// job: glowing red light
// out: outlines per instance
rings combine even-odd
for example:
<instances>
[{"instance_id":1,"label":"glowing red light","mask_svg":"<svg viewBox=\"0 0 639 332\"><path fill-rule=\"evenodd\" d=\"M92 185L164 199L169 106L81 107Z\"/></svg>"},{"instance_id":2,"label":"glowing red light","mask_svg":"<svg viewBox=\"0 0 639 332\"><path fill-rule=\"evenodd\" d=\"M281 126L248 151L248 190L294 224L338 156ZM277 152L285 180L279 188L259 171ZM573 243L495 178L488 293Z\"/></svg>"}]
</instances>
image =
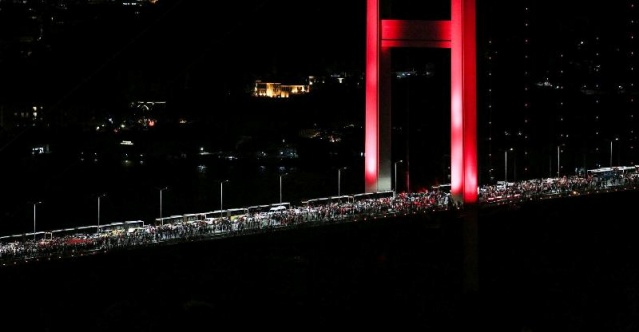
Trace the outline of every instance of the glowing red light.
<instances>
[{"instance_id":1,"label":"glowing red light","mask_svg":"<svg viewBox=\"0 0 639 332\"><path fill-rule=\"evenodd\" d=\"M451 194L467 203L476 203L478 192L477 170L476 113L476 35L475 0L451 0L451 21L380 20L379 0L367 0L366 67L366 113L365 136L365 191L370 192L390 189L390 183L384 167L391 164L388 142L380 142L388 133L390 124L385 117L390 95L390 85L386 81L385 71L390 70L390 47L414 47L451 48Z\"/></svg>"}]
</instances>

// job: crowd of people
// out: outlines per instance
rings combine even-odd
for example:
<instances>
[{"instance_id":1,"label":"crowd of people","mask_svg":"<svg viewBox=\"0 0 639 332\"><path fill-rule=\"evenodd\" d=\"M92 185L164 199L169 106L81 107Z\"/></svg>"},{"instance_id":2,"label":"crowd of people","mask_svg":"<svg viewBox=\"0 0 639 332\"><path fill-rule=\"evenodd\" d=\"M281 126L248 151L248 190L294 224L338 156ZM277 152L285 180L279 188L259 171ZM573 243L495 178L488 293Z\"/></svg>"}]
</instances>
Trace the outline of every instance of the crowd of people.
<instances>
[{"instance_id":1,"label":"crowd of people","mask_svg":"<svg viewBox=\"0 0 639 332\"><path fill-rule=\"evenodd\" d=\"M399 215L434 213L456 209L464 209L464 204L452 197L449 191L440 185L432 190L420 192L408 192L373 195L309 202L301 206L287 206L287 208L268 211L252 211L246 208L245 213L234 215L220 215L216 217L209 217L205 214L192 218L134 228L102 229L90 234L80 233L39 238L24 236L18 240L14 237L0 244L0 262L5 265L48 259L65 258L128 249L187 241L207 240L222 237L244 235L297 227L317 226L332 223L361 221L395 217ZM510 183L504 182L480 187L478 193L478 206L488 206L495 204L515 204L523 201L588 194L610 190L634 190L639 183L639 175L635 172L613 172L604 176L590 174L528 180Z\"/></svg>"}]
</instances>

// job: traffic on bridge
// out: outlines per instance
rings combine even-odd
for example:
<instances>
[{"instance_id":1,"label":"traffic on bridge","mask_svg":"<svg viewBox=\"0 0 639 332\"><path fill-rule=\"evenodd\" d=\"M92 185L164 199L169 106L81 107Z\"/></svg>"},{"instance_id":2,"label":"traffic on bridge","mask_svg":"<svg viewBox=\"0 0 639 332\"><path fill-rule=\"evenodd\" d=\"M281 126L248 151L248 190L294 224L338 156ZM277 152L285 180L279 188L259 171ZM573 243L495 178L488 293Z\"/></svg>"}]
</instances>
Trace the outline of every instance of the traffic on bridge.
<instances>
[{"instance_id":1,"label":"traffic on bridge","mask_svg":"<svg viewBox=\"0 0 639 332\"><path fill-rule=\"evenodd\" d=\"M107 224L21 234L0 237L0 261L4 265L90 255L128 249L171 244L188 241L197 241L268 232L299 227L311 227L346 222L363 222L409 215L432 214L444 211L462 210L466 207L450 195L450 185L440 185L423 192L397 193L390 191L312 199L295 206L289 202L199 213L194 213L158 218L151 225L139 220L119 222ZM550 199L623 190L636 190L639 183L639 172L636 166L593 169L579 175L511 182L500 181L495 185L483 186L478 189L479 207L514 204L535 200Z\"/></svg>"}]
</instances>

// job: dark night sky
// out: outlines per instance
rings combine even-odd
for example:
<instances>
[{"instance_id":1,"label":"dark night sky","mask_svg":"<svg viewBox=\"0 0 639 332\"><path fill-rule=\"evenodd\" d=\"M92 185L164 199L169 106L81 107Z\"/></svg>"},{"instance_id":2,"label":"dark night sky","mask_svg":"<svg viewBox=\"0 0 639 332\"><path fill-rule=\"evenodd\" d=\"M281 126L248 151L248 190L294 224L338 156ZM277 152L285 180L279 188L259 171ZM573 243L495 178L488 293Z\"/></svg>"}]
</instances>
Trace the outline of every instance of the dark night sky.
<instances>
[{"instance_id":1,"label":"dark night sky","mask_svg":"<svg viewBox=\"0 0 639 332\"><path fill-rule=\"evenodd\" d=\"M0 70L3 76L2 87L8 93L3 97L25 100L34 99L57 104L78 98L98 101L121 95L123 99L140 98L159 98L186 87L201 85L204 90L217 90L236 81L245 82L269 74L276 77L317 75L327 71L350 69L363 70L366 0L345 1L329 0L319 2L254 0L229 2L222 5L194 0L160 0L157 4L144 8L137 17L130 8L116 7L108 9L72 6L65 12L43 6L43 17L55 16L65 21L64 25L44 24L43 41L35 44L29 57L18 56L17 52L24 48L17 41L29 31L37 30L37 24L27 18L29 13L16 14L6 7L0 12L1 36ZM562 2L562 7L550 1L534 1L534 15L539 17L537 28L546 43L561 43L561 29L587 29L599 22L586 18L594 11L606 17L606 7L592 7L576 1ZM490 1L478 3L478 21L488 29L497 29L506 34L521 16L520 7ZM449 15L448 1L435 4L408 0L396 0L382 12L392 13L393 17L436 19L440 15ZM568 28L554 27L560 16L570 23Z\"/></svg>"},{"instance_id":2,"label":"dark night sky","mask_svg":"<svg viewBox=\"0 0 639 332\"><path fill-rule=\"evenodd\" d=\"M235 79L270 73L276 74L297 73L305 76L328 67L336 69L357 67L363 62L364 28L362 24L365 13L364 1L324 1L319 5L310 6L307 2L293 1L241 1L220 5L198 1L162 0L135 16L129 8L72 8L64 12L49 8L43 11L65 19L65 24L60 26L45 25L43 41L35 44L30 57L20 56L18 52L24 47L18 42L24 34L19 31L36 31L38 26L26 18L29 14L18 15L6 8L0 12L3 34L0 58L0 71L4 72L2 86L8 91L7 98L40 99L54 103L76 98L78 94L91 94L98 100L122 93L135 95L147 93L161 95L195 82L209 85L224 84Z\"/></svg>"}]
</instances>

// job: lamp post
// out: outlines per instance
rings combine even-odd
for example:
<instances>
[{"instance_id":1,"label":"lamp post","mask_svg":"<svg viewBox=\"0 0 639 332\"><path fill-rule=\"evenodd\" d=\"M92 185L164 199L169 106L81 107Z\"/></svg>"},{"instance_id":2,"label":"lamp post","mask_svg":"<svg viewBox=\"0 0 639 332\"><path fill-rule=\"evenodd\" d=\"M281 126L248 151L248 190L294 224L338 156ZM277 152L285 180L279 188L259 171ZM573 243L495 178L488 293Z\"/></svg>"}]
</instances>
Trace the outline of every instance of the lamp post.
<instances>
[{"instance_id":1,"label":"lamp post","mask_svg":"<svg viewBox=\"0 0 639 332\"><path fill-rule=\"evenodd\" d=\"M613 153L613 140L611 140L610 143L610 167L612 167Z\"/></svg>"},{"instance_id":2,"label":"lamp post","mask_svg":"<svg viewBox=\"0 0 639 332\"><path fill-rule=\"evenodd\" d=\"M107 195L105 194L104 193L97 196L97 231L99 234L100 228L100 214L101 216L100 209L100 199L105 196Z\"/></svg>"},{"instance_id":3,"label":"lamp post","mask_svg":"<svg viewBox=\"0 0 639 332\"><path fill-rule=\"evenodd\" d=\"M159 189L159 214L161 225L163 225L163 191L168 189L168 187L164 187Z\"/></svg>"},{"instance_id":4,"label":"lamp post","mask_svg":"<svg viewBox=\"0 0 639 332\"><path fill-rule=\"evenodd\" d=\"M560 175L560 168L561 170L560 161L560 147L558 144L557 149L557 166L558 164L557 176L559 179Z\"/></svg>"},{"instance_id":5,"label":"lamp post","mask_svg":"<svg viewBox=\"0 0 639 332\"><path fill-rule=\"evenodd\" d=\"M398 164L403 162L403 160L399 160L394 163L394 179L393 194L396 195L397 191L397 166Z\"/></svg>"},{"instance_id":6,"label":"lamp post","mask_svg":"<svg viewBox=\"0 0 639 332\"><path fill-rule=\"evenodd\" d=\"M504 182L506 185L507 181L507 171L508 167L507 158L507 154L508 150L505 150L504 155L505 164L504 162L505 167L504 178Z\"/></svg>"},{"instance_id":7,"label":"lamp post","mask_svg":"<svg viewBox=\"0 0 639 332\"><path fill-rule=\"evenodd\" d=\"M505 153L505 171L504 178L505 186L507 186L507 181L508 165L508 161L507 163L508 157L508 151L513 151L513 148L510 148L509 150L505 150L504 155Z\"/></svg>"},{"instance_id":8,"label":"lamp post","mask_svg":"<svg viewBox=\"0 0 639 332\"><path fill-rule=\"evenodd\" d=\"M283 175L281 173L279 176L279 202L282 203L282 179Z\"/></svg>"},{"instance_id":9,"label":"lamp post","mask_svg":"<svg viewBox=\"0 0 639 332\"><path fill-rule=\"evenodd\" d=\"M36 205L41 203L41 201L39 201L33 203L33 236L34 242L36 239Z\"/></svg>"},{"instance_id":10,"label":"lamp post","mask_svg":"<svg viewBox=\"0 0 639 332\"><path fill-rule=\"evenodd\" d=\"M613 163L613 140L611 140L610 143L610 166L612 169ZM618 141L618 138L615 138L614 141Z\"/></svg>"},{"instance_id":11,"label":"lamp post","mask_svg":"<svg viewBox=\"0 0 639 332\"><path fill-rule=\"evenodd\" d=\"M220 182L220 217L224 216L223 215L223 184L229 181L230 180L224 180Z\"/></svg>"},{"instance_id":12,"label":"lamp post","mask_svg":"<svg viewBox=\"0 0 639 332\"><path fill-rule=\"evenodd\" d=\"M347 167L340 167L342 168L338 168L338 197L341 196L341 171L347 169Z\"/></svg>"}]
</instances>

